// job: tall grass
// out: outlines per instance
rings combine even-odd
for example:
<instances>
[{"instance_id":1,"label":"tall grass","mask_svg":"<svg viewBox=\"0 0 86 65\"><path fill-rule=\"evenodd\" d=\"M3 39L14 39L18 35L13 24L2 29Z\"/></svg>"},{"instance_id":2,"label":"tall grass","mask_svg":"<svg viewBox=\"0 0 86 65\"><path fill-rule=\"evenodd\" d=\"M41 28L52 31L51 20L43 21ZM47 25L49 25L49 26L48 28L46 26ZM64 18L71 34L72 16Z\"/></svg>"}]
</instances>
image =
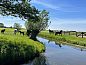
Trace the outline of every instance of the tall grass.
<instances>
[{"instance_id":1,"label":"tall grass","mask_svg":"<svg viewBox=\"0 0 86 65\"><path fill-rule=\"evenodd\" d=\"M47 38L51 40L53 40L57 42L64 43L76 44L77 45L86 46L86 38L82 38L70 35L62 35L64 36L56 35L56 36L53 34L49 34L49 32L47 31L42 31L39 35L39 36Z\"/></svg>"},{"instance_id":2,"label":"tall grass","mask_svg":"<svg viewBox=\"0 0 86 65\"><path fill-rule=\"evenodd\" d=\"M40 54L38 53L42 53L45 49L44 45L39 42L31 40L30 38L29 40L29 37L25 35L26 36L18 35L20 34L14 35L12 32L14 30L8 30L11 31L10 33L6 32L4 33L6 34L1 34L0 32L0 65L16 65L21 63L25 63L24 62L32 59L36 56Z\"/></svg>"}]
</instances>

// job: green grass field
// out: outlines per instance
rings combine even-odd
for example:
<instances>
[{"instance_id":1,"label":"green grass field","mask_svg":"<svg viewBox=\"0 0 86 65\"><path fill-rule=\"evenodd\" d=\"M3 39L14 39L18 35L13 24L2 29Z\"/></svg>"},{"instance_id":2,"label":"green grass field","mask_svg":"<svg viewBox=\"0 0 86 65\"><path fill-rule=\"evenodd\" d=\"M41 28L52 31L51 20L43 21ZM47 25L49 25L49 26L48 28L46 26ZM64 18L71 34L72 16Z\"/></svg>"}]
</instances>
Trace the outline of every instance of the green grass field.
<instances>
[{"instance_id":1,"label":"green grass field","mask_svg":"<svg viewBox=\"0 0 86 65\"><path fill-rule=\"evenodd\" d=\"M49 32L47 31L42 31L39 35L39 36L44 37L48 39L53 40L57 42L64 43L74 44L84 46L86 46L86 38L82 38L71 35L65 35L61 36L57 35L56 36L53 34L49 34Z\"/></svg>"},{"instance_id":2,"label":"green grass field","mask_svg":"<svg viewBox=\"0 0 86 65\"><path fill-rule=\"evenodd\" d=\"M38 55L44 51L42 50L46 50L45 49L44 45L39 42L31 40L30 38L29 40L29 37L25 35L24 36L19 34L18 32L17 35L14 35L14 31L13 33L14 29L6 28L6 30L4 34L2 34L0 33L0 64L2 65L6 65L4 64L9 65L10 62L11 65L20 64L21 62L24 63L22 62L27 61L34 58L37 54ZM24 28L22 31L26 32L25 31ZM1 31L2 28L0 28L0 32Z\"/></svg>"}]
</instances>

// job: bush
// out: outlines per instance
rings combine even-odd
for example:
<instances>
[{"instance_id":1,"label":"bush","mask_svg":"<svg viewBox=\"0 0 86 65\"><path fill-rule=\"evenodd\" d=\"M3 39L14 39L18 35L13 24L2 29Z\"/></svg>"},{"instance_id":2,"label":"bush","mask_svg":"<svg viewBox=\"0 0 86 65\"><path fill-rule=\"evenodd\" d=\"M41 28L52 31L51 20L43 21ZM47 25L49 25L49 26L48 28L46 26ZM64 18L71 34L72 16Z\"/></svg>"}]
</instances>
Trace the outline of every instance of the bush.
<instances>
[{"instance_id":1,"label":"bush","mask_svg":"<svg viewBox=\"0 0 86 65\"><path fill-rule=\"evenodd\" d=\"M2 35L4 34L0 35L0 64L3 65L10 65L8 64L13 65L14 65L22 63L24 63L24 62L32 59L37 55L42 52L43 52L44 48L45 49L43 44L41 44L38 42L31 40L26 36L22 37L24 36L18 36L12 35L14 36L10 35Z\"/></svg>"}]
</instances>

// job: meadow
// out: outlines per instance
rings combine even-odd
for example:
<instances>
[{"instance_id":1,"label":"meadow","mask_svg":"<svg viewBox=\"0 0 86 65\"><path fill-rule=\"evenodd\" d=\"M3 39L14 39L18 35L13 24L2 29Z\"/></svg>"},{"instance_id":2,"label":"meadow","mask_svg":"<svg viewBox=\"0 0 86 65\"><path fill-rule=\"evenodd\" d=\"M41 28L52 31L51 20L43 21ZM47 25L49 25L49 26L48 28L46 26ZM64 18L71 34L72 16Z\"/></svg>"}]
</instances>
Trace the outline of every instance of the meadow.
<instances>
[{"instance_id":1,"label":"meadow","mask_svg":"<svg viewBox=\"0 0 86 65\"><path fill-rule=\"evenodd\" d=\"M41 43L36 41L34 41L30 39L29 38L27 35L23 35L25 36L19 34L18 32L16 35L15 35L13 31L14 31L14 29L6 28L6 30L4 34L0 33L0 65L18 65L16 64L20 65L18 64L24 63L29 60L31 60L36 56L37 56L45 50L45 46ZM22 31L26 32L25 28L24 30L23 28ZM3 28L0 28L0 32L2 29Z\"/></svg>"},{"instance_id":2,"label":"meadow","mask_svg":"<svg viewBox=\"0 0 86 65\"><path fill-rule=\"evenodd\" d=\"M54 36L56 35L52 33L51 35L48 31L43 31L41 32L40 32L39 36L46 38L50 40L54 40L53 41L65 44L65 43L69 44L73 44L78 46L82 46L86 47L86 38L76 37L76 35L72 34L74 35L64 35L64 33L61 37L61 35L58 35Z\"/></svg>"}]
</instances>

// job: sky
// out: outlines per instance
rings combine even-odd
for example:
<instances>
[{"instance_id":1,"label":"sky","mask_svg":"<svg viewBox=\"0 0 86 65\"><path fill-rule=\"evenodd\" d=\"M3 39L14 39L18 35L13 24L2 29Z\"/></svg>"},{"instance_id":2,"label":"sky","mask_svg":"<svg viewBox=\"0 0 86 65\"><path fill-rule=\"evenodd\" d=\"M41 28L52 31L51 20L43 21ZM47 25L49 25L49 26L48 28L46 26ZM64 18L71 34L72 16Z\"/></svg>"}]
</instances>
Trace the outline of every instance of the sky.
<instances>
[{"instance_id":1,"label":"sky","mask_svg":"<svg viewBox=\"0 0 86 65\"><path fill-rule=\"evenodd\" d=\"M48 20L52 22L51 23L48 28L48 29L63 30L68 30L66 31L70 30L81 31L86 31L86 0L32 0L31 3L33 7L34 5L37 9L41 10L45 10L44 9L48 11L49 13L50 20ZM25 22L18 18L12 17L10 16L6 17L0 16L0 22L2 22L6 25L4 26L14 26L12 25L16 22L20 23L24 28L24 24Z\"/></svg>"}]
</instances>

